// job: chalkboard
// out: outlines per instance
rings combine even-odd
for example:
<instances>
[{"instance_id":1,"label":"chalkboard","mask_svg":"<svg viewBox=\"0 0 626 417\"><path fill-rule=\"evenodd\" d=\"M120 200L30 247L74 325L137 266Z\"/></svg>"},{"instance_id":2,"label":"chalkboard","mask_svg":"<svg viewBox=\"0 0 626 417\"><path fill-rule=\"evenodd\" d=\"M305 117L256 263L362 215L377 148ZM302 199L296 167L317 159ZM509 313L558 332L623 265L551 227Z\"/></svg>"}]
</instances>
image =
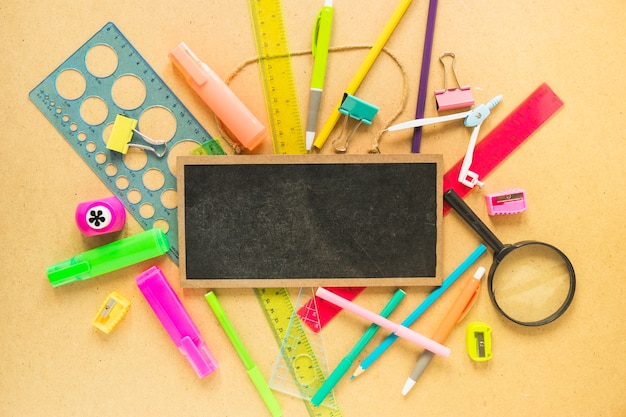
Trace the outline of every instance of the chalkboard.
<instances>
[{"instance_id":1,"label":"chalkboard","mask_svg":"<svg viewBox=\"0 0 626 417\"><path fill-rule=\"evenodd\" d=\"M181 286L206 288L235 287L362 286L441 285L442 156L417 154L399 155L379 155L285 155L187 156L177 158L177 173Z\"/></svg>"}]
</instances>

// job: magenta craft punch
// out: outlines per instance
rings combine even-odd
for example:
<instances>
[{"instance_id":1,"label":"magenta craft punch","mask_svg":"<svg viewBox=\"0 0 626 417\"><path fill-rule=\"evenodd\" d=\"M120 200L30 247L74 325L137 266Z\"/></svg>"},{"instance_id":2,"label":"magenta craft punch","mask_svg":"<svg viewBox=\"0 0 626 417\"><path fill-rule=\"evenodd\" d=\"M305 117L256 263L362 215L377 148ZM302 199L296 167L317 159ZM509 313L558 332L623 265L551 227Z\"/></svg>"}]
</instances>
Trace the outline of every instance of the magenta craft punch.
<instances>
[{"instance_id":1,"label":"magenta craft punch","mask_svg":"<svg viewBox=\"0 0 626 417\"><path fill-rule=\"evenodd\" d=\"M443 111L456 109L470 107L474 104L474 98L469 85L461 86L458 80L454 66L455 62L455 54L451 52L444 52L438 57L444 68L444 88L439 90L435 90L435 96L438 111ZM446 66L443 59L445 57L452 57L451 71L458 86L457 88L447 88Z\"/></svg>"},{"instance_id":2,"label":"magenta craft punch","mask_svg":"<svg viewBox=\"0 0 626 417\"><path fill-rule=\"evenodd\" d=\"M517 188L489 194L485 196L488 214L492 216L496 215L515 214L523 212L527 209L526 195L524 189Z\"/></svg>"},{"instance_id":3,"label":"magenta craft punch","mask_svg":"<svg viewBox=\"0 0 626 417\"><path fill-rule=\"evenodd\" d=\"M218 368L218 364L210 352L197 327L191 318L161 270L155 265L136 277L137 285L174 343L192 366L200 379L210 374Z\"/></svg>"},{"instance_id":4,"label":"magenta craft punch","mask_svg":"<svg viewBox=\"0 0 626 417\"><path fill-rule=\"evenodd\" d=\"M115 195L107 198L89 201L81 203L76 207L75 217L78 228L85 236L94 236L119 231L124 227L126 219L126 214L125 209L121 201Z\"/></svg>"}]
</instances>

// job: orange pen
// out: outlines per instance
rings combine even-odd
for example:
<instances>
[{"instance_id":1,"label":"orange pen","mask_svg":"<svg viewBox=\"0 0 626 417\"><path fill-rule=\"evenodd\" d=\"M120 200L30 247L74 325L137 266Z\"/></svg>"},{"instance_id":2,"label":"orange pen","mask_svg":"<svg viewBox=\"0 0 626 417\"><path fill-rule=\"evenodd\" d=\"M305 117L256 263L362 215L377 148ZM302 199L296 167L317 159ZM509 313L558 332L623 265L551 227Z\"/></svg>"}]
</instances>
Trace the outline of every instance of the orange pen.
<instances>
[{"instance_id":1,"label":"orange pen","mask_svg":"<svg viewBox=\"0 0 626 417\"><path fill-rule=\"evenodd\" d=\"M466 315L474 304L477 299L479 292L481 279L485 272L485 268L481 266L477 270L472 278L470 278L439 326L431 339L437 342L443 344L452 330L456 323L460 322ZM405 383L402 393L404 396L410 391L433 357L434 355L426 349L419 358L414 368Z\"/></svg>"}]
</instances>

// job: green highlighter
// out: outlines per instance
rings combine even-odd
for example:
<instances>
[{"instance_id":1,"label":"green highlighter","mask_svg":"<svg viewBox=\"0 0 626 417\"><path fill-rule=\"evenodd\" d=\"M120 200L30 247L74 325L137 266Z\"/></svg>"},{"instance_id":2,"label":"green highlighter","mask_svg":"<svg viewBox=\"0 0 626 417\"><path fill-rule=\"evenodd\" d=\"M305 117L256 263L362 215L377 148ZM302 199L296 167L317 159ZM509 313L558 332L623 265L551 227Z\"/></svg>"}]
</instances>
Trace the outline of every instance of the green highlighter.
<instances>
[{"instance_id":1,"label":"green highlighter","mask_svg":"<svg viewBox=\"0 0 626 417\"><path fill-rule=\"evenodd\" d=\"M349 369L360 352L364 349L367 344L373 337L380 327L372 323L366 331L349 353L343 358L324 383L312 398L311 401L315 406L319 406L334 387ZM380 315L385 318L389 316L406 294L403 290L398 289L382 310Z\"/></svg>"},{"instance_id":2,"label":"green highlighter","mask_svg":"<svg viewBox=\"0 0 626 417\"><path fill-rule=\"evenodd\" d=\"M170 247L167 237L161 229L155 228L84 252L69 259L47 267L47 275L52 287L58 287L76 281L89 279L109 272L129 266L166 253Z\"/></svg>"},{"instance_id":3,"label":"green highlighter","mask_svg":"<svg viewBox=\"0 0 626 417\"><path fill-rule=\"evenodd\" d=\"M282 410L269 386L258 368L254 363L235 330L218 300L214 292L210 291L204 296L216 316L243 363L249 376L273 417L278 417L282 415Z\"/></svg>"}]
</instances>

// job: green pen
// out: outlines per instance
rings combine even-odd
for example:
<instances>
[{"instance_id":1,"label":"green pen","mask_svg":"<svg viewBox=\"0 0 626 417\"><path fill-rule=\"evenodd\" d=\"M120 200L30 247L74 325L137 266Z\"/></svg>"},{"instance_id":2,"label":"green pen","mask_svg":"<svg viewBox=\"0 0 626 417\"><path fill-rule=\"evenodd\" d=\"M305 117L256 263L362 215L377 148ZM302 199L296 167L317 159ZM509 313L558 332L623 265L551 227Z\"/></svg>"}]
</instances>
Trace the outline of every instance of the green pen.
<instances>
[{"instance_id":1,"label":"green pen","mask_svg":"<svg viewBox=\"0 0 626 417\"><path fill-rule=\"evenodd\" d=\"M324 383L312 398L311 401L315 406L319 406L333 388L349 369L352 365L355 359L373 337L380 327L372 323L366 331L349 353L343 358ZM387 318L407 293L399 288L382 310L380 316Z\"/></svg>"},{"instance_id":2,"label":"green pen","mask_svg":"<svg viewBox=\"0 0 626 417\"><path fill-rule=\"evenodd\" d=\"M166 253L170 247L167 237L161 229L155 228L140 233L84 252L69 259L47 267L47 276L52 286L56 287L76 281L89 279L115 270L123 268Z\"/></svg>"},{"instance_id":3,"label":"green pen","mask_svg":"<svg viewBox=\"0 0 626 417\"><path fill-rule=\"evenodd\" d=\"M314 140L325 77L333 16L333 4L332 0L325 0L324 6L317 17L313 33L312 48L314 60L312 72L312 77L310 90L308 114L306 131L305 135L306 139L306 149L310 150Z\"/></svg>"},{"instance_id":4,"label":"green pen","mask_svg":"<svg viewBox=\"0 0 626 417\"><path fill-rule=\"evenodd\" d=\"M239 337L214 293L211 291L204 296L216 316L243 363L249 376L273 417L277 417L282 415L282 410L269 386L258 368L254 363Z\"/></svg>"}]
</instances>

